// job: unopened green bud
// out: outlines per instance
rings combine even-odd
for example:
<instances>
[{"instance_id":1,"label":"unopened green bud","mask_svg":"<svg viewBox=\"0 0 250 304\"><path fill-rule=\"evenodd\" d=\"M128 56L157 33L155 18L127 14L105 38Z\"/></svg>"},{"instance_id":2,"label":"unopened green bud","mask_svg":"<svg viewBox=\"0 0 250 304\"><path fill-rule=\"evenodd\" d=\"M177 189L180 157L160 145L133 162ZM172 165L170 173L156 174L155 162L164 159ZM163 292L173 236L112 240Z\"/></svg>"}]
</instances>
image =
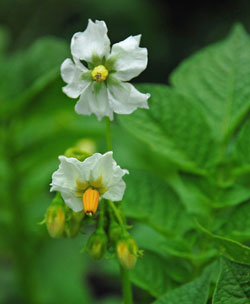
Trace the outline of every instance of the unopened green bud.
<instances>
[{"instance_id":1,"label":"unopened green bud","mask_svg":"<svg viewBox=\"0 0 250 304\"><path fill-rule=\"evenodd\" d=\"M68 148L65 152L64 155L67 157L72 157L78 159L80 161L84 161L84 160L92 155L91 153L87 152L75 147L70 147L72 148Z\"/></svg>"},{"instance_id":2,"label":"unopened green bud","mask_svg":"<svg viewBox=\"0 0 250 304\"><path fill-rule=\"evenodd\" d=\"M106 233L102 230L101 230L93 233L90 237L87 244L87 250L93 259L97 260L101 259L104 255L106 251L107 247L107 241L108 241Z\"/></svg>"},{"instance_id":3,"label":"unopened green bud","mask_svg":"<svg viewBox=\"0 0 250 304\"><path fill-rule=\"evenodd\" d=\"M59 205L53 205L52 203L52 205L48 207L45 218L45 220L48 232L51 237L56 238L61 237L63 233L65 224L65 211L63 206Z\"/></svg>"},{"instance_id":4,"label":"unopened green bud","mask_svg":"<svg viewBox=\"0 0 250 304\"><path fill-rule=\"evenodd\" d=\"M122 231L121 227L120 226L116 221L112 221L111 223L110 221L109 230L109 237L110 241L116 243L120 238Z\"/></svg>"},{"instance_id":5,"label":"unopened green bud","mask_svg":"<svg viewBox=\"0 0 250 304\"><path fill-rule=\"evenodd\" d=\"M82 139L77 142L75 147L81 150L91 154L91 155L95 153L97 150L97 148L95 142L91 139L86 138Z\"/></svg>"},{"instance_id":6,"label":"unopened green bud","mask_svg":"<svg viewBox=\"0 0 250 304\"><path fill-rule=\"evenodd\" d=\"M81 228L82 224L82 220L85 214L83 211L78 212L74 212L70 210L71 214L69 220L66 221L65 228L65 236L68 237L75 237L79 232Z\"/></svg>"},{"instance_id":7,"label":"unopened green bud","mask_svg":"<svg viewBox=\"0 0 250 304\"><path fill-rule=\"evenodd\" d=\"M116 248L118 258L121 265L126 269L131 269L135 266L137 259L137 255L138 249L136 244L133 238L126 238L128 239L123 239L118 242Z\"/></svg>"}]
</instances>

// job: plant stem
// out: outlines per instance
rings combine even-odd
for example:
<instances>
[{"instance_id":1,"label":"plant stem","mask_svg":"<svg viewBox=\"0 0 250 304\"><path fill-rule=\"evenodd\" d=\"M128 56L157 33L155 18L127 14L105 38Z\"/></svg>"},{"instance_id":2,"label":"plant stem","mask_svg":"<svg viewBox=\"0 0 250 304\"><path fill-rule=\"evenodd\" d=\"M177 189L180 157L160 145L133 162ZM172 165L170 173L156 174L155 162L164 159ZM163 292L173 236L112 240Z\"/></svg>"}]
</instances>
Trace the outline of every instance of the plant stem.
<instances>
[{"instance_id":1,"label":"plant stem","mask_svg":"<svg viewBox=\"0 0 250 304\"><path fill-rule=\"evenodd\" d=\"M124 304L133 304L133 300L131 284L129 276L129 271L125 269L120 265L120 272L122 287L122 291ZM126 234L127 233L125 225L119 211L115 205L112 201L108 200L109 205L112 209L121 227L124 234ZM107 150L110 151L112 150L112 143L110 125L110 121L109 117L106 117L106 134Z\"/></svg>"},{"instance_id":2,"label":"plant stem","mask_svg":"<svg viewBox=\"0 0 250 304\"><path fill-rule=\"evenodd\" d=\"M97 225L97 230L101 230L104 231L105 221L105 206L104 202L101 202L100 205L99 217Z\"/></svg>"},{"instance_id":3,"label":"plant stem","mask_svg":"<svg viewBox=\"0 0 250 304\"><path fill-rule=\"evenodd\" d=\"M118 221L120 226L121 226L123 232L126 232L126 228L123 220L121 216L119 211L115 205L113 201L108 200L108 202L110 206L114 212L115 215Z\"/></svg>"},{"instance_id":4,"label":"plant stem","mask_svg":"<svg viewBox=\"0 0 250 304\"><path fill-rule=\"evenodd\" d=\"M112 150L112 145L111 134L110 125L110 121L109 117L106 117L106 138L107 146L107 150L110 151Z\"/></svg>"},{"instance_id":5,"label":"plant stem","mask_svg":"<svg viewBox=\"0 0 250 304\"><path fill-rule=\"evenodd\" d=\"M120 273L122 286L123 300L124 301L123 304L133 304L132 290L129 275L129 271L125 269L120 265Z\"/></svg>"}]
</instances>

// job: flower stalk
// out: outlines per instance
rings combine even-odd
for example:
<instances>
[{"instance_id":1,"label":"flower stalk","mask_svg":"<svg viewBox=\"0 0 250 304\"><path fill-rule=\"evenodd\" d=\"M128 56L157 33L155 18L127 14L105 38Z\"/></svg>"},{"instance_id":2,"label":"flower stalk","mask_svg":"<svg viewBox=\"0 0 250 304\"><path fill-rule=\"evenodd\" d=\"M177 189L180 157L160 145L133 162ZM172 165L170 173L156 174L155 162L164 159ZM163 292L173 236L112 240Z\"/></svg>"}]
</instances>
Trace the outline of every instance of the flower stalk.
<instances>
[{"instance_id":1,"label":"flower stalk","mask_svg":"<svg viewBox=\"0 0 250 304\"><path fill-rule=\"evenodd\" d=\"M132 289L129 274L129 270L125 269L120 263L120 275L122 287L123 303L126 304L133 304L133 300ZM126 227L119 211L113 202L114 201L108 200L109 207L112 209L122 230L122 234L124 235L128 234ZM108 151L112 150L112 143L110 125L110 118L106 116L106 133L107 149Z\"/></svg>"},{"instance_id":2,"label":"flower stalk","mask_svg":"<svg viewBox=\"0 0 250 304\"><path fill-rule=\"evenodd\" d=\"M123 298L124 304L133 304L133 300L132 289L130 279L129 270L127 270L122 266L120 264L120 275L121 279L122 287Z\"/></svg>"},{"instance_id":3,"label":"flower stalk","mask_svg":"<svg viewBox=\"0 0 250 304\"><path fill-rule=\"evenodd\" d=\"M110 118L108 117L106 117L106 137L107 147L107 151L111 151L112 149L111 131L110 126Z\"/></svg>"}]
</instances>

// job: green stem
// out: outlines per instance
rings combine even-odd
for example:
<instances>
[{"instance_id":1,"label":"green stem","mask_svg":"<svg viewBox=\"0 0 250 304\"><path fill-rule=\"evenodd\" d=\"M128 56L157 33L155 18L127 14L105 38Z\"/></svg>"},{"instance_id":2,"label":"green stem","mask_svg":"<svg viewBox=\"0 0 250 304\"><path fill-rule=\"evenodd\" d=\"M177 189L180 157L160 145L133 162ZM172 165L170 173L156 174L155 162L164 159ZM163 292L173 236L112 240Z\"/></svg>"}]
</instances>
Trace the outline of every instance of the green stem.
<instances>
[{"instance_id":1,"label":"green stem","mask_svg":"<svg viewBox=\"0 0 250 304\"><path fill-rule=\"evenodd\" d=\"M104 232L105 220L105 203L103 202L101 202L100 205L99 217L97 225L97 230L103 230Z\"/></svg>"},{"instance_id":2,"label":"green stem","mask_svg":"<svg viewBox=\"0 0 250 304\"><path fill-rule=\"evenodd\" d=\"M124 304L133 304L133 300L132 291L128 270L124 269L120 264L120 272L122 287L122 289ZM127 234L126 228L123 220L121 216L119 211L113 202L109 200L108 202L110 207L111 207L121 227L124 234ZM107 149L108 151L112 151L112 142L111 138L110 121L109 117L106 117L106 135Z\"/></svg>"},{"instance_id":3,"label":"green stem","mask_svg":"<svg viewBox=\"0 0 250 304\"><path fill-rule=\"evenodd\" d=\"M108 202L116 217L118 221L120 226L121 226L123 233L127 234L125 233L127 233L125 225L123 220L121 216L119 211L115 205L113 201L108 200Z\"/></svg>"},{"instance_id":4,"label":"green stem","mask_svg":"<svg viewBox=\"0 0 250 304\"><path fill-rule=\"evenodd\" d=\"M112 150L112 145L111 134L110 125L110 121L109 117L106 117L106 138L107 146L107 150L110 151Z\"/></svg>"},{"instance_id":5,"label":"green stem","mask_svg":"<svg viewBox=\"0 0 250 304\"><path fill-rule=\"evenodd\" d=\"M125 269L120 265L120 273L122 286L123 300L124 301L123 304L133 304L132 290L129 275L129 271Z\"/></svg>"}]
</instances>

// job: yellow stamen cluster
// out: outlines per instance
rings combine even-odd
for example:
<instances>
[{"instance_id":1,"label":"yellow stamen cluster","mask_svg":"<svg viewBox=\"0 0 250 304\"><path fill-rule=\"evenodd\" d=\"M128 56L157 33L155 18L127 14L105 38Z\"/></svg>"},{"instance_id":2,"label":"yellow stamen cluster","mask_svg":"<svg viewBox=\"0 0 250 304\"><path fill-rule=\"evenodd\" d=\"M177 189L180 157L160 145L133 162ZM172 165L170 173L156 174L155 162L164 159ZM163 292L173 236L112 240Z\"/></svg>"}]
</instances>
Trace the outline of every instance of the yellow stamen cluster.
<instances>
[{"instance_id":1,"label":"yellow stamen cluster","mask_svg":"<svg viewBox=\"0 0 250 304\"><path fill-rule=\"evenodd\" d=\"M92 77L94 80L99 82L102 81L106 80L106 77L107 79L109 73L108 72L108 71L105 66L101 65L99 65L97 66L93 69L91 73Z\"/></svg>"}]
</instances>

